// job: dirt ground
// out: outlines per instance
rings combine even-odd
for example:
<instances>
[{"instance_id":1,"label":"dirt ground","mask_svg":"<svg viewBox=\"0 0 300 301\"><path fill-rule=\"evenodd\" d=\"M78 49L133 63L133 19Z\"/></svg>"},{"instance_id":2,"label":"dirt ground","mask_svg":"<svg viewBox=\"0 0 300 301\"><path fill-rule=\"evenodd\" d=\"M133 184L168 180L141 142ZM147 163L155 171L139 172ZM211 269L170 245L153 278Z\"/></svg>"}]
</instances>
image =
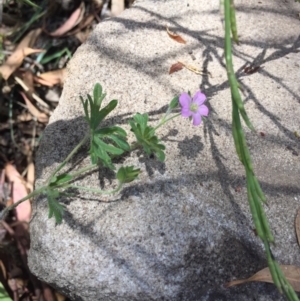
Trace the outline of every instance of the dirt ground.
<instances>
[{"instance_id":1,"label":"dirt ground","mask_svg":"<svg viewBox=\"0 0 300 301\"><path fill-rule=\"evenodd\" d=\"M0 210L14 203L25 196L33 190L35 177L35 154L39 146L39 142L51 114L57 105L63 88L66 65L76 50L86 39L95 26L105 18L117 16L125 9L130 7L134 0L19 0L5 0L0 2L0 163ZM31 301L35 300L56 301L69 300L48 285L38 280L29 270L27 264L27 253L30 247L30 234L27 227L31 217L31 202L27 201L9 214L5 220L0 220L0 299L4 301Z\"/></svg>"}]
</instances>

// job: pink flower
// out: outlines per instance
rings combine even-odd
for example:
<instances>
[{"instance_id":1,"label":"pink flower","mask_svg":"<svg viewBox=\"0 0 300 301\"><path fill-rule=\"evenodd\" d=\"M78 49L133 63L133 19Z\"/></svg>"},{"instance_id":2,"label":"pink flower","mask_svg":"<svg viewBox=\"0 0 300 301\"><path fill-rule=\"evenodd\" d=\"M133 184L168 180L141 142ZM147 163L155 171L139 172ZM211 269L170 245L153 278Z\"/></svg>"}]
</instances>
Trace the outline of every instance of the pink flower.
<instances>
[{"instance_id":1,"label":"pink flower","mask_svg":"<svg viewBox=\"0 0 300 301\"><path fill-rule=\"evenodd\" d=\"M184 117L192 117L193 121L193 125L196 126L200 125L202 120L201 116L208 116L209 110L207 106L203 104L205 102L206 98L205 94L201 93L201 91L197 91L193 98L192 99L190 95L186 93L182 93L179 98L179 100L181 107L181 115Z\"/></svg>"}]
</instances>

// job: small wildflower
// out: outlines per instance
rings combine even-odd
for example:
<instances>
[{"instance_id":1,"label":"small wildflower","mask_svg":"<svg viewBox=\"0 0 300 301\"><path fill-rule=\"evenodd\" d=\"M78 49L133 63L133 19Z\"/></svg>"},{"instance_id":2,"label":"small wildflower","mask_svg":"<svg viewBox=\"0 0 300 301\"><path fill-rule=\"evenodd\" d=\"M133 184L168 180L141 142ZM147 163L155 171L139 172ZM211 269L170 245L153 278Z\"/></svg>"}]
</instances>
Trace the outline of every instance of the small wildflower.
<instances>
[{"instance_id":1,"label":"small wildflower","mask_svg":"<svg viewBox=\"0 0 300 301\"><path fill-rule=\"evenodd\" d=\"M181 115L184 117L192 117L193 121L193 125L196 126L200 125L202 120L201 116L208 116L209 110L207 106L203 104L205 102L206 98L205 94L201 93L201 91L197 91L193 98L192 99L190 95L186 93L182 93L179 98L179 100L181 107Z\"/></svg>"}]
</instances>

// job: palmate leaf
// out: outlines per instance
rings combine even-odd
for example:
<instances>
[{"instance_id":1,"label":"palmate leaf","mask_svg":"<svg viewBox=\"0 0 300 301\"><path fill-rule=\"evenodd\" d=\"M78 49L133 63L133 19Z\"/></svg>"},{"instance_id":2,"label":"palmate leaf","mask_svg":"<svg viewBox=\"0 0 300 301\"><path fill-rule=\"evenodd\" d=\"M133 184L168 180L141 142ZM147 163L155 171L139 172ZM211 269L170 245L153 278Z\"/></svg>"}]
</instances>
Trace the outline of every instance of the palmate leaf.
<instances>
[{"instance_id":1,"label":"palmate leaf","mask_svg":"<svg viewBox=\"0 0 300 301\"><path fill-rule=\"evenodd\" d=\"M93 92L94 100L95 103L100 109L102 101L104 99L105 95L106 94L102 95L102 86L98 83L96 84L95 84Z\"/></svg>"},{"instance_id":2,"label":"palmate leaf","mask_svg":"<svg viewBox=\"0 0 300 301\"><path fill-rule=\"evenodd\" d=\"M125 183L129 183L136 179L138 177L140 170L141 169L134 169L134 166L124 166L126 167L121 167L118 171L116 175L116 176L120 183L124 184Z\"/></svg>"},{"instance_id":3,"label":"palmate leaf","mask_svg":"<svg viewBox=\"0 0 300 301\"><path fill-rule=\"evenodd\" d=\"M112 163L111 158L109 154L114 155L120 155L124 153L124 151L129 151L130 147L126 140L126 132L122 128L115 126L111 126L113 127L108 127L99 129L94 132L92 137L91 144L90 152L92 163L95 164L100 160L105 166L111 169L116 169Z\"/></svg>"},{"instance_id":4,"label":"palmate leaf","mask_svg":"<svg viewBox=\"0 0 300 301\"><path fill-rule=\"evenodd\" d=\"M46 193L47 195L48 205L49 211L48 218L50 218L54 216L56 223L59 224L62 222L63 215L65 208L65 206L59 203L57 200L60 195L59 191L57 190L48 188Z\"/></svg>"},{"instance_id":5,"label":"palmate leaf","mask_svg":"<svg viewBox=\"0 0 300 301\"><path fill-rule=\"evenodd\" d=\"M80 97L82 104L84 108L85 118L89 125L91 129L92 130L96 130L99 125L108 114L113 110L114 110L118 103L118 102L119 101L115 100L110 101L108 105L106 105L102 110L101 108L102 102L106 95L106 94L102 92L102 86L98 83L94 86L93 95L93 99L88 93L87 95L87 99L84 100L80 95Z\"/></svg>"},{"instance_id":6,"label":"palmate leaf","mask_svg":"<svg viewBox=\"0 0 300 301\"><path fill-rule=\"evenodd\" d=\"M111 100L107 106L106 106L95 114L91 116L91 128L95 130L99 125L106 117L109 113L115 109L118 103L118 101L116 100Z\"/></svg>"},{"instance_id":7,"label":"palmate leaf","mask_svg":"<svg viewBox=\"0 0 300 301\"><path fill-rule=\"evenodd\" d=\"M148 121L148 115L146 114L141 114L137 113L133 118L135 119L129 121L129 123L131 127L131 129L134 133L138 142L143 148L145 152L149 155L153 153L156 155L159 160L163 162L165 159L165 152L164 154L165 147L164 145L160 143L160 141L156 135L155 136L155 132L154 128L147 125Z\"/></svg>"}]
</instances>

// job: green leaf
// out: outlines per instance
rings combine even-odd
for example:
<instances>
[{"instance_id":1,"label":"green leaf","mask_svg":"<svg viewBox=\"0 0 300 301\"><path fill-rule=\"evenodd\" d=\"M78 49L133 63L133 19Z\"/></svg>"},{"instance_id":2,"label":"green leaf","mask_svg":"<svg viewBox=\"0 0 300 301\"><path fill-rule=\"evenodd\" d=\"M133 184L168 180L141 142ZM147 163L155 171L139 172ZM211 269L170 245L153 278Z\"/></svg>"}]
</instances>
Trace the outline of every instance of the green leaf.
<instances>
[{"instance_id":1,"label":"green leaf","mask_svg":"<svg viewBox=\"0 0 300 301\"><path fill-rule=\"evenodd\" d=\"M122 183L122 184L131 182L137 178L140 172L140 169L134 169L134 166L127 166L125 167L121 167L118 171L116 176L120 183Z\"/></svg>"},{"instance_id":2,"label":"green leaf","mask_svg":"<svg viewBox=\"0 0 300 301\"><path fill-rule=\"evenodd\" d=\"M87 100L83 101L85 100L80 96L81 101L84 109L85 114L85 118L88 123L90 124L90 119L88 109L88 102Z\"/></svg>"},{"instance_id":3,"label":"green leaf","mask_svg":"<svg viewBox=\"0 0 300 301\"><path fill-rule=\"evenodd\" d=\"M48 189L47 192L47 196L49 211L48 218L50 218L54 216L56 223L59 224L62 222L63 215L65 208L65 206L59 203L57 200L60 194L58 190L50 189Z\"/></svg>"},{"instance_id":4,"label":"green leaf","mask_svg":"<svg viewBox=\"0 0 300 301\"><path fill-rule=\"evenodd\" d=\"M102 136L107 136L114 133L124 137L126 137L127 134L125 130L120 127L116 126L113 126L109 127L101 128L95 131L95 134L100 134Z\"/></svg>"},{"instance_id":5,"label":"green leaf","mask_svg":"<svg viewBox=\"0 0 300 301\"><path fill-rule=\"evenodd\" d=\"M102 149L104 151L110 153L114 155L120 155L124 152L123 150L113 146L106 143L97 136L96 137L95 135L94 140L98 147Z\"/></svg>"},{"instance_id":6,"label":"green leaf","mask_svg":"<svg viewBox=\"0 0 300 301\"><path fill-rule=\"evenodd\" d=\"M170 110L171 110L177 107L179 103L179 97L177 96L174 98L173 98L169 105Z\"/></svg>"},{"instance_id":7,"label":"green leaf","mask_svg":"<svg viewBox=\"0 0 300 301\"><path fill-rule=\"evenodd\" d=\"M145 130L147 127L148 118L148 114L142 114L138 113L133 117L136 122L138 127L140 130L143 135L145 131Z\"/></svg>"},{"instance_id":8,"label":"green leaf","mask_svg":"<svg viewBox=\"0 0 300 301\"><path fill-rule=\"evenodd\" d=\"M107 127L98 129L93 132L92 136L90 152L92 163L96 164L100 158L100 161L106 166L112 169L115 169L114 165L112 164L111 159L109 154L116 155L121 155L125 151L129 151L130 147L126 140L127 132L120 127L117 126Z\"/></svg>"},{"instance_id":9,"label":"green leaf","mask_svg":"<svg viewBox=\"0 0 300 301\"><path fill-rule=\"evenodd\" d=\"M56 176L51 179L50 186L55 186L60 185L71 180L72 178L73 177L69 174L61 174L63 175Z\"/></svg>"},{"instance_id":10,"label":"green leaf","mask_svg":"<svg viewBox=\"0 0 300 301\"><path fill-rule=\"evenodd\" d=\"M164 152L165 146L162 144L160 144L160 140L158 138L155 134L155 132L154 128L147 125L148 120L148 116L149 115L145 114L142 115L138 113L133 118L135 119L129 121L130 126L136 137L137 141L143 148L145 152L149 155L153 153L155 154L157 158L161 161L165 161L165 156Z\"/></svg>"},{"instance_id":11,"label":"green leaf","mask_svg":"<svg viewBox=\"0 0 300 301\"><path fill-rule=\"evenodd\" d=\"M161 162L164 162L165 158L165 153L162 151L161 150L157 150L156 153L156 155Z\"/></svg>"},{"instance_id":12,"label":"green leaf","mask_svg":"<svg viewBox=\"0 0 300 301\"><path fill-rule=\"evenodd\" d=\"M98 83L96 83L94 87L93 95L94 97L94 102L100 109L101 105L102 99L101 100L102 92L102 86Z\"/></svg>"},{"instance_id":13,"label":"green leaf","mask_svg":"<svg viewBox=\"0 0 300 301\"><path fill-rule=\"evenodd\" d=\"M91 114L92 116L92 112L95 110L96 106L94 103L93 99L92 98L88 93L87 96L87 101L88 101L90 105Z\"/></svg>"},{"instance_id":14,"label":"green leaf","mask_svg":"<svg viewBox=\"0 0 300 301\"><path fill-rule=\"evenodd\" d=\"M115 109L118 103L118 101L116 100L111 100L107 106L106 106L98 112L94 113L91 119L91 123L92 129L96 130L96 129L99 125L111 111Z\"/></svg>"},{"instance_id":15,"label":"green leaf","mask_svg":"<svg viewBox=\"0 0 300 301\"><path fill-rule=\"evenodd\" d=\"M0 281L0 300L3 301L12 301L12 300L9 296L9 295L5 289L2 283Z\"/></svg>"},{"instance_id":16,"label":"green leaf","mask_svg":"<svg viewBox=\"0 0 300 301\"><path fill-rule=\"evenodd\" d=\"M39 8L40 7L31 1L29 0L21 0L28 5L29 5L35 8Z\"/></svg>"},{"instance_id":17,"label":"green leaf","mask_svg":"<svg viewBox=\"0 0 300 301\"><path fill-rule=\"evenodd\" d=\"M116 135L110 135L109 138L110 139L114 141L116 145L122 149L122 150L126 151L130 151L130 145L123 139Z\"/></svg>"},{"instance_id":18,"label":"green leaf","mask_svg":"<svg viewBox=\"0 0 300 301\"><path fill-rule=\"evenodd\" d=\"M97 160L100 159L105 166L111 166L111 159L109 155L100 147L99 146L96 141L98 139L93 139L91 143L90 153L91 155L92 163L95 164L99 161Z\"/></svg>"},{"instance_id":19,"label":"green leaf","mask_svg":"<svg viewBox=\"0 0 300 301\"><path fill-rule=\"evenodd\" d=\"M125 130L120 127L116 126L111 126L113 127L108 127L99 129L94 132L94 136L98 136L99 140L101 138L106 138L111 140L119 147L123 150L125 151L129 151L130 149L130 147L126 140L126 138L127 134Z\"/></svg>"}]
</instances>

